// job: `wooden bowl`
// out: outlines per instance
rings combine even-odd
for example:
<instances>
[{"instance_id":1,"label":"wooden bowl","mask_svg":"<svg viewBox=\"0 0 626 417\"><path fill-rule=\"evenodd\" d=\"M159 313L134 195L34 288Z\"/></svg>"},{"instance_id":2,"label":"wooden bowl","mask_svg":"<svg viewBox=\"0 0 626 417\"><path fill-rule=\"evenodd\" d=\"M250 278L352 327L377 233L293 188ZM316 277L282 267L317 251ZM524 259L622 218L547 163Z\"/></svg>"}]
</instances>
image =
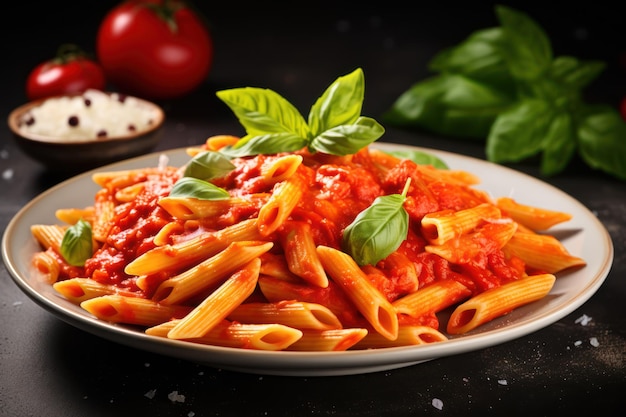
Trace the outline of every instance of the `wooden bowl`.
<instances>
[{"instance_id":1,"label":"wooden bowl","mask_svg":"<svg viewBox=\"0 0 626 417\"><path fill-rule=\"evenodd\" d=\"M148 153L158 144L165 117L162 108L154 103L134 97L115 93L90 90L86 93L52 97L30 102L13 110L8 117L8 124L20 149L32 158L54 171L82 171L92 169L113 162ZM90 110L81 109L80 99ZM73 130L72 123L80 125L80 129ZM40 121L39 130L32 128ZM128 119L135 116L140 120ZM127 128L121 129L121 124ZM73 116L74 121L68 120Z\"/></svg>"}]
</instances>

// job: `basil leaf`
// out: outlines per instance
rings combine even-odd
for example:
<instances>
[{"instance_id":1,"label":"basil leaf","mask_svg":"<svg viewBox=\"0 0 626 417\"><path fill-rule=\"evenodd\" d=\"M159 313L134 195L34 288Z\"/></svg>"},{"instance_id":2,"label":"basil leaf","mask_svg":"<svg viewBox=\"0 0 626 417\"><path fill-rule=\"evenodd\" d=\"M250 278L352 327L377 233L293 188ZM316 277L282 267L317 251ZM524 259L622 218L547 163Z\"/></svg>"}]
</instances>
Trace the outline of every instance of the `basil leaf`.
<instances>
[{"instance_id":1,"label":"basil leaf","mask_svg":"<svg viewBox=\"0 0 626 417\"><path fill-rule=\"evenodd\" d=\"M496 120L487 139L486 153L489 160L498 163L519 161L537 153L543 148L545 135L554 112L546 101L535 99L529 99L521 102L509 110L501 114Z\"/></svg>"},{"instance_id":2,"label":"basil leaf","mask_svg":"<svg viewBox=\"0 0 626 417\"><path fill-rule=\"evenodd\" d=\"M519 79L532 80L542 75L549 67L553 57L552 49L550 41L543 29L525 13L503 6L496 6L496 13L503 29L506 39L501 48L501 53L507 63L509 69L515 78Z\"/></svg>"},{"instance_id":3,"label":"basil leaf","mask_svg":"<svg viewBox=\"0 0 626 417\"><path fill-rule=\"evenodd\" d=\"M390 110L383 114L383 120L391 124L408 126L415 125L420 126L434 132L446 135L482 139L486 138L493 123L498 115L514 102L512 97L498 89L475 81L461 75L443 74L425 80L414 85L397 99Z\"/></svg>"},{"instance_id":4,"label":"basil leaf","mask_svg":"<svg viewBox=\"0 0 626 417\"><path fill-rule=\"evenodd\" d=\"M500 51L503 40L503 32L501 28L491 28L474 32L465 40L456 46L442 50L429 62L429 69L436 72L458 74L485 84L496 87L513 94L513 79Z\"/></svg>"},{"instance_id":5,"label":"basil leaf","mask_svg":"<svg viewBox=\"0 0 626 417\"><path fill-rule=\"evenodd\" d=\"M374 265L394 252L407 237L409 225L409 217L403 206L410 181L409 179L402 194L394 194L378 197L374 201L371 206L359 213L352 223L344 229L342 240L342 249L347 253L360 265Z\"/></svg>"},{"instance_id":6,"label":"basil leaf","mask_svg":"<svg viewBox=\"0 0 626 417\"><path fill-rule=\"evenodd\" d=\"M76 223L68 228L64 233L60 247L60 254L70 265L82 267L85 263L85 261L91 257L93 252L92 233L92 227L88 222L80 218Z\"/></svg>"},{"instance_id":7,"label":"basil leaf","mask_svg":"<svg viewBox=\"0 0 626 417\"><path fill-rule=\"evenodd\" d=\"M556 57L551 65L549 74L550 78L554 79L570 90L579 90L587 86L593 80L598 77L601 72L605 69L606 64L599 61L581 61L573 57Z\"/></svg>"},{"instance_id":8,"label":"basil leaf","mask_svg":"<svg viewBox=\"0 0 626 417\"><path fill-rule=\"evenodd\" d=\"M195 178L189 177L182 177L175 183L168 195L171 197L194 198L204 200L222 200L227 199L231 196L227 191L209 182Z\"/></svg>"},{"instance_id":9,"label":"basil leaf","mask_svg":"<svg viewBox=\"0 0 626 417\"><path fill-rule=\"evenodd\" d=\"M590 166L615 176L626 181L626 124L617 111L611 107L598 105L588 108L584 116L579 122L578 134L579 142L579 152L583 160Z\"/></svg>"},{"instance_id":10,"label":"basil leaf","mask_svg":"<svg viewBox=\"0 0 626 417\"><path fill-rule=\"evenodd\" d=\"M308 123L312 136L317 136L330 129L342 125L349 125L355 123L360 116L364 97L364 75L362 69L358 68L350 74L337 78L318 99L311 108L308 118Z\"/></svg>"},{"instance_id":11,"label":"basil leaf","mask_svg":"<svg viewBox=\"0 0 626 417\"><path fill-rule=\"evenodd\" d=\"M306 139L309 134L309 129L305 120L294 106L281 96L272 90L249 87L218 91L217 96L230 107L246 130L247 134L251 136L264 135L270 133L280 133L289 132Z\"/></svg>"},{"instance_id":12,"label":"basil leaf","mask_svg":"<svg viewBox=\"0 0 626 417\"><path fill-rule=\"evenodd\" d=\"M251 137L249 136L244 138L233 147L225 147L219 151L230 157L239 157L262 154L273 154L283 152L291 152L299 150L307 146L308 140L289 132L275 133Z\"/></svg>"},{"instance_id":13,"label":"basil leaf","mask_svg":"<svg viewBox=\"0 0 626 417\"><path fill-rule=\"evenodd\" d=\"M353 125L341 125L328 130L313 139L309 146L312 150L340 156L352 154L374 142L384 134L385 130L380 124L373 119L366 117L359 117Z\"/></svg>"},{"instance_id":14,"label":"basil leaf","mask_svg":"<svg viewBox=\"0 0 626 417\"><path fill-rule=\"evenodd\" d=\"M402 159L407 159L412 161L419 165L431 165L436 168L441 169L447 169L449 168L445 162L436 156L430 153L414 150L397 150L384 152Z\"/></svg>"},{"instance_id":15,"label":"basil leaf","mask_svg":"<svg viewBox=\"0 0 626 417\"><path fill-rule=\"evenodd\" d=\"M571 115L567 112L557 113L551 121L546 133L544 140L543 154L541 160L541 173L548 176L554 175L562 171L568 164L576 150L576 140L573 121Z\"/></svg>"},{"instance_id":16,"label":"basil leaf","mask_svg":"<svg viewBox=\"0 0 626 417\"><path fill-rule=\"evenodd\" d=\"M207 180L224 176L236 168L224 154L212 151L205 151L193 157L186 167L184 173L184 177L191 177L199 179Z\"/></svg>"}]
</instances>

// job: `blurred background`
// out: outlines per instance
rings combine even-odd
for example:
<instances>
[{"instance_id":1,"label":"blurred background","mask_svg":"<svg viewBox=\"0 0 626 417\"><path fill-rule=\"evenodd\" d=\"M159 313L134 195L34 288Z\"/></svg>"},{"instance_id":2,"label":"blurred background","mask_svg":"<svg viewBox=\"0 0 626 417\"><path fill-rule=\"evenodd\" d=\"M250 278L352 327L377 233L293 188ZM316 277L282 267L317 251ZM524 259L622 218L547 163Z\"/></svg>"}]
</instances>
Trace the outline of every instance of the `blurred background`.
<instances>
[{"instance_id":1,"label":"blurred background","mask_svg":"<svg viewBox=\"0 0 626 417\"><path fill-rule=\"evenodd\" d=\"M215 91L226 88L252 86L273 89L305 112L322 91L337 77L359 67L365 69L366 95L363 114L376 117L389 108L395 99L411 85L429 75L427 63L439 49L457 44L474 31L499 25L493 8L497 4L503 4L527 13L548 33L555 55L573 54L580 59L605 60L607 68L586 91L587 98L617 106L626 94L626 38L623 33L626 17L608 2L569 2L565 5L520 1L491 2L487 1L435 1L403 2L391 0L369 3L320 1L310 2L294 2L289 6L275 6L267 2L211 2L199 1L191 2L208 24L214 44L213 64L205 83L190 95L162 103L170 120L177 120L180 135L191 125L203 125L207 135L215 133L243 133L238 130L227 132L219 130L240 128L228 109L215 96ZM97 30L103 18L120 1L106 0L93 1L68 0L60 2L13 2L11 15L5 15L5 21L16 19L16 24L2 26L5 50L2 81L4 94L28 101L23 88L29 71L42 61L52 58L61 43L74 43L94 55ZM320 49L317 40L333 38L335 47ZM4 115L22 102L2 102ZM205 138L189 137L188 141L197 143ZM281 71L273 71L273 63L280 63ZM279 38L281 47L276 47L274 41ZM394 141L386 136L383 140Z\"/></svg>"}]
</instances>

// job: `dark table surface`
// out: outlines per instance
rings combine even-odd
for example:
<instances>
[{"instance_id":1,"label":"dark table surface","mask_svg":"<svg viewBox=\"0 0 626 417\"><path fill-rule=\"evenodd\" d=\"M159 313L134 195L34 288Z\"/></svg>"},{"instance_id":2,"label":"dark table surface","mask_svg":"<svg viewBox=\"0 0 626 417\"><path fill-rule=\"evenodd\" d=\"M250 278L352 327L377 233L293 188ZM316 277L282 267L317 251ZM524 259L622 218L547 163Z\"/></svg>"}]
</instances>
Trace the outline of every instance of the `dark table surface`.
<instances>
[{"instance_id":1,"label":"dark table surface","mask_svg":"<svg viewBox=\"0 0 626 417\"><path fill-rule=\"evenodd\" d=\"M626 184L575 162L563 174L543 179L536 165L528 161L511 167L539 178L573 196L595 213L611 235L616 253L612 270L596 294L578 309L550 326L518 339L481 350L437 359L410 367L369 374L328 377L291 377L247 374L217 369L117 344L72 327L37 305L15 285L6 268L0 268L0 416L33 416L293 416L518 415L549 416L593 412L593 416L626 416ZM427 63L436 51L459 42L472 31L497 25L491 2L460 6L448 2L408 7L388 1L369 7L321 2L285 7L235 3L216 6L198 4L210 23L215 45L214 65L206 82L195 92L183 98L161 102L168 116L158 151L198 144L212 134L243 134L233 115L214 95L218 89L247 86L271 88L305 111L334 78L362 66L367 81L363 114L378 118L409 85L428 76ZM32 11L27 1L13 6L20 9L10 33L3 26L4 52L0 109L4 115L25 102L24 84L26 75L36 64L52 56L60 42L75 42L92 52L98 23L116 1L83 2L69 1ZM557 9L509 4L530 14L547 30L557 54L606 60L608 68L586 92L590 99L616 105L626 93L624 17L596 1ZM1 230L28 201L69 176L49 172L18 150L6 125L0 132L0 226ZM484 159L484 144L389 128L382 140L435 148ZM184 402L171 402L166 394L176 391L186 397ZM575 321L584 314L592 319L585 327ZM433 398L442 400L443 409L433 407ZM144 394L156 389L153 399ZM599 343L596 347L589 342L594 337Z\"/></svg>"}]
</instances>

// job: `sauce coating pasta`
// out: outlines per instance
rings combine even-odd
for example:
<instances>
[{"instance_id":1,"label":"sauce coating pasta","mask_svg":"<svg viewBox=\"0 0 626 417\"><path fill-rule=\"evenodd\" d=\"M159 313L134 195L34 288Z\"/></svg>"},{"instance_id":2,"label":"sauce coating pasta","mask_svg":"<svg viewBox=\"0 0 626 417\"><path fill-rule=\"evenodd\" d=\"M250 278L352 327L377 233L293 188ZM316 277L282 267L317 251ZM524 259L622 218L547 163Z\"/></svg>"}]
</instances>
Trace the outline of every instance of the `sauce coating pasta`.
<instances>
[{"instance_id":1,"label":"sauce coating pasta","mask_svg":"<svg viewBox=\"0 0 626 417\"><path fill-rule=\"evenodd\" d=\"M40 265L56 260L59 268L39 268L53 271L56 290L74 300L77 287L94 289L77 302L101 320L135 324L155 337L168 337L189 342L262 350L267 344L241 341L227 340L233 333L216 331L239 325L293 325L294 332L283 332L288 342L270 344L284 350L341 350L442 342L448 339L438 312L470 305L479 320L466 319L449 334L465 333L516 308L545 296L552 286L550 276L568 268L584 266L585 261L569 254L556 238L542 248L539 239L518 238L540 233L517 223L505 208L515 207L515 219L541 215L544 209L517 204L499 205L488 194L473 187L478 179L467 172L435 169L367 147L352 155L338 156L306 151L232 158L233 170L209 182L228 192L228 199L208 200L186 197L169 198L171 189L183 175L184 167L151 168L96 174L93 179L103 188L95 195L93 208L83 210L94 230L94 250L83 266L70 266L58 252L59 242L52 242L45 230L57 225L33 225L33 234L42 245L42 255L35 256ZM394 252L374 265L357 265L342 249L343 231L379 197L401 194L410 179L403 206L408 216L408 232ZM293 324L311 322L311 312L324 311L324 333ZM529 276L546 276L544 287L525 285ZM190 157L208 150L206 144L189 150ZM305 311L284 308L295 303L311 306ZM241 314L246 303L255 306L255 314ZM123 304L125 315L99 314L104 311L119 310ZM430 335L422 338L401 336L416 333ZM555 262L534 262L539 258L555 258ZM515 294L514 304L506 305L512 290ZM236 278L244 276L247 284L236 284ZM126 297L150 302L123 302ZM56 285L73 279L76 285ZM419 296L423 292L440 299ZM296 343L303 334L307 342Z\"/></svg>"}]
</instances>

